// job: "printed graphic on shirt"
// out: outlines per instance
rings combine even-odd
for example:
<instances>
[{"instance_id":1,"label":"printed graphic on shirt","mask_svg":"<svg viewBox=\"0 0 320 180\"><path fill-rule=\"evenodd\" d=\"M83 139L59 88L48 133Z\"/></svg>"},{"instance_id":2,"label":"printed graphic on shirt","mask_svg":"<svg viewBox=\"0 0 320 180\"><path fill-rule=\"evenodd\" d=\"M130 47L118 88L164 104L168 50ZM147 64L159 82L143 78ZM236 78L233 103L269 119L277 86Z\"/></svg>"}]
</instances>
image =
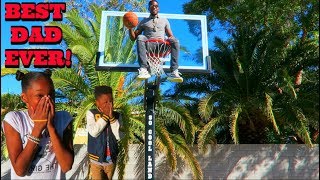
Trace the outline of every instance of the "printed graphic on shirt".
<instances>
[{"instance_id":1,"label":"printed graphic on shirt","mask_svg":"<svg viewBox=\"0 0 320 180\"><path fill-rule=\"evenodd\" d=\"M34 160L32 161L30 166L28 170L29 176L32 172L33 174L38 173L53 173L58 168L58 164L54 157L52 145L49 135L47 131L45 131L42 136L40 143L38 146L37 152L36 152ZM24 147L28 141L27 136L29 134L25 134L23 140L22 139Z\"/></svg>"}]
</instances>

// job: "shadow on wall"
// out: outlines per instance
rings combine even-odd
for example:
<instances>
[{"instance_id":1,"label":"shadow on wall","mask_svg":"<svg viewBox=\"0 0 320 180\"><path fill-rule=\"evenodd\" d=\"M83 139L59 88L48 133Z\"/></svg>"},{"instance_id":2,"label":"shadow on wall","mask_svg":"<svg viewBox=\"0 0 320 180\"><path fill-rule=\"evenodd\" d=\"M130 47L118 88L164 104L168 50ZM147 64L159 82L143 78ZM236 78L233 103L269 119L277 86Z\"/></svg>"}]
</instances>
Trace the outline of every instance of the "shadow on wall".
<instances>
[{"instance_id":1,"label":"shadow on wall","mask_svg":"<svg viewBox=\"0 0 320 180\"><path fill-rule=\"evenodd\" d=\"M313 148L309 148L305 145L291 144L245 144L235 145L219 144L217 145L208 146L208 151L204 154L200 154L195 147L193 151L200 164L205 179L319 179L319 144ZM126 166L124 179L144 179L144 145L131 144L129 150L129 160ZM180 158L178 161L178 166L177 171L173 172L166 163L164 154L158 152L156 159L156 179L192 179L192 175L187 164L184 164ZM67 179L84 179L88 172L87 145L77 145L75 148L76 158L72 170L67 173ZM10 166L8 166L9 161L1 163L1 179L10 179ZM116 170L113 179L117 179L118 175Z\"/></svg>"},{"instance_id":2,"label":"shadow on wall","mask_svg":"<svg viewBox=\"0 0 320 180\"><path fill-rule=\"evenodd\" d=\"M319 146L316 144L314 148L310 148L302 144L242 144L238 145L222 144L208 146L208 151L204 154L200 154L195 147L193 148L193 152L200 164L205 179L319 179ZM165 154L157 152L156 161L156 179L192 179L192 175L188 165L184 163L180 158L178 161L178 169L173 173L165 160ZM131 145L129 155L130 159L126 167L125 179L144 179L144 145Z\"/></svg>"},{"instance_id":3,"label":"shadow on wall","mask_svg":"<svg viewBox=\"0 0 320 180\"><path fill-rule=\"evenodd\" d=\"M319 146L317 145L313 148L309 148L305 145L281 144L251 144L229 145L225 145L219 144L219 145L208 146L208 151L204 154L200 155L197 151L193 151L197 154L196 156L201 165L203 171L204 179L319 179ZM192 177L190 171L186 168L182 168L180 167L178 172L173 175L176 177L171 179L189 179Z\"/></svg>"},{"instance_id":4,"label":"shadow on wall","mask_svg":"<svg viewBox=\"0 0 320 180\"><path fill-rule=\"evenodd\" d=\"M129 153L130 160L127 166L127 170L132 169L132 172L129 172L129 174L134 174L134 179L145 179L145 159L144 144L136 145L131 145L132 148L129 149L131 149L132 153ZM173 177L173 173L169 165L165 159L165 154L159 152L156 148L155 168L156 170L155 179L170 179L169 177ZM132 162L132 158L135 157L135 158ZM134 148L136 150L132 151ZM132 167L132 168L129 167L133 166Z\"/></svg>"}]
</instances>

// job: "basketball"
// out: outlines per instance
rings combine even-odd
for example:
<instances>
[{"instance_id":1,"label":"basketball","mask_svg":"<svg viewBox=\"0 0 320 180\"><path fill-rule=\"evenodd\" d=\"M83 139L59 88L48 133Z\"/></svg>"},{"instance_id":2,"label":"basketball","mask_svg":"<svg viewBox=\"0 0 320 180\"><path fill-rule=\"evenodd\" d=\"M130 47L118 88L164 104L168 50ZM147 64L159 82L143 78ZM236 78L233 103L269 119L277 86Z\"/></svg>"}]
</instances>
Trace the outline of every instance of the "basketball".
<instances>
[{"instance_id":1,"label":"basketball","mask_svg":"<svg viewBox=\"0 0 320 180\"><path fill-rule=\"evenodd\" d=\"M125 26L129 29L136 27L138 24L139 23L138 18L136 14L130 11L126 13L125 13L123 17L123 22Z\"/></svg>"}]
</instances>

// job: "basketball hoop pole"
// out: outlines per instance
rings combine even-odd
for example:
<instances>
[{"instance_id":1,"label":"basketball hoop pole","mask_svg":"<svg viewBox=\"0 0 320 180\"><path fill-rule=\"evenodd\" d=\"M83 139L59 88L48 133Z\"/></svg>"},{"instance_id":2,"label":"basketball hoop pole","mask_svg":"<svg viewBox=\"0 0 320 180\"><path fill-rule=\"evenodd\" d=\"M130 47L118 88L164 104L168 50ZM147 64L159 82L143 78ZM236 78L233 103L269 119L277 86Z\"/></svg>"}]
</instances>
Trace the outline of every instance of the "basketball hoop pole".
<instances>
[{"instance_id":1,"label":"basketball hoop pole","mask_svg":"<svg viewBox=\"0 0 320 180\"><path fill-rule=\"evenodd\" d=\"M159 87L160 78L158 76L154 84L152 83L148 83L147 79L146 81L145 79L145 87L146 85L145 94L146 112L145 116L146 120L145 127L145 179L149 179L154 180L155 178L155 113L156 99L157 91Z\"/></svg>"},{"instance_id":2,"label":"basketball hoop pole","mask_svg":"<svg viewBox=\"0 0 320 180\"><path fill-rule=\"evenodd\" d=\"M170 42L159 39L150 39L145 42L147 47L147 51L146 55L150 68L151 74L156 75L156 79L155 79L154 83L148 83L148 80L145 80L145 92L144 105L146 112L145 116L146 120L145 125L145 179L149 179L154 180L155 178L155 108L157 99L157 95L161 79L160 77L164 72L162 66L164 61L161 59L167 56L171 51L171 47Z\"/></svg>"}]
</instances>

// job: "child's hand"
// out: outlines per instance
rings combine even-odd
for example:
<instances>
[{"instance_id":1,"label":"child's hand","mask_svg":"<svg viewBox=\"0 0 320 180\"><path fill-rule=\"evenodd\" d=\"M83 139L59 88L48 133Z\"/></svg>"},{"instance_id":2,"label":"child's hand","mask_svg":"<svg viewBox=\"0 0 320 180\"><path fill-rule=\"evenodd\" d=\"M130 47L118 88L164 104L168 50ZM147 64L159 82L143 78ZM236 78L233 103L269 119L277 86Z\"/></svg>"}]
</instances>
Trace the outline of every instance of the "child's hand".
<instances>
[{"instance_id":1,"label":"child's hand","mask_svg":"<svg viewBox=\"0 0 320 180\"><path fill-rule=\"evenodd\" d=\"M30 107L29 112L30 118L34 121L35 125L35 127L41 129L39 130L43 130L46 127L48 118L48 114L49 108L48 100L49 100L47 96L43 96L45 97L42 97L37 105L36 109L35 109L32 107Z\"/></svg>"},{"instance_id":2,"label":"child's hand","mask_svg":"<svg viewBox=\"0 0 320 180\"><path fill-rule=\"evenodd\" d=\"M54 120L55 110L55 106L53 100L49 95L48 97L49 101L48 102L49 106L48 115L48 122L47 124L48 128L53 127L54 127Z\"/></svg>"},{"instance_id":3,"label":"child's hand","mask_svg":"<svg viewBox=\"0 0 320 180\"><path fill-rule=\"evenodd\" d=\"M113 109L113 103L110 103L104 106L99 108L102 113L110 117L110 118L113 117L113 113L112 115Z\"/></svg>"}]
</instances>

